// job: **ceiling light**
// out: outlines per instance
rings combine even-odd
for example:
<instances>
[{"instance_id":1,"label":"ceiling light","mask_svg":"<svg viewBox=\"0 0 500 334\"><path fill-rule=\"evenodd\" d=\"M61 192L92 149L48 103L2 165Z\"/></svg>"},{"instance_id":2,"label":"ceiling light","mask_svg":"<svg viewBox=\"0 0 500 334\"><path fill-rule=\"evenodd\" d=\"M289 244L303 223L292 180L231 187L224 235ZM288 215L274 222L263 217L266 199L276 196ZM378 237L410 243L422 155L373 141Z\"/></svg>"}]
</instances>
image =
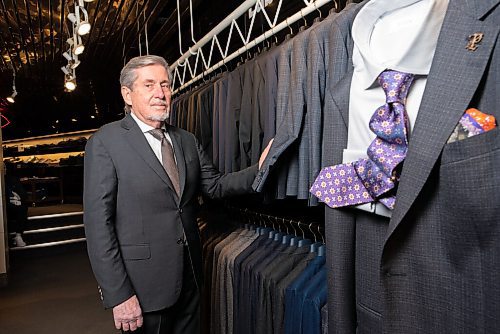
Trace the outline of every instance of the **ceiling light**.
<instances>
[{"instance_id":1,"label":"ceiling light","mask_svg":"<svg viewBox=\"0 0 500 334\"><path fill-rule=\"evenodd\" d=\"M73 24L76 29L77 33L80 35L84 35L89 33L91 26L88 20L88 13L83 6L75 6L75 13L69 13L67 17ZM84 20L81 20L80 14L80 10L82 12L84 16Z\"/></svg>"},{"instance_id":2,"label":"ceiling light","mask_svg":"<svg viewBox=\"0 0 500 334\"><path fill-rule=\"evenodd\" d=\"M15 102L15 98L17 95L17 91L14 90L12 94L5 99L10 103L14 103Z\"/></svg>"},{"instance_id":3,"label":"ceiling light","mask_svg":"<svg viewBox=\"0 0 500 334\"><path fill-rule=\"evenodd\" d=\"M80 38L77 34L76 37L76 42L73 49L73 53L76 55L78 55L82 54L84 50L84 46L81 40L81 36Z\"/></svg>"},{"instance_id":4,"label":"ceiling light","mask_svg":"<svg viewBox=\"0 0 500 334\"><path fill-rule=\"evenodd\" d=\"M75 46L74 53L77 55L79 55L83 53L84 49L84 45L83 44L79 44Z\"/></svg>"},{"instance_id":5,"label":"ceiling light","mask_svg":"<svg viewBox=\"0 0 500 334\"><path fill-rule=\"evenodd\" d=\"M91 28L91 24L87 21L82 21L78 27L77 28L77 33L82 36L83 35L85 35L89 33Z\"/></svg>"},{"instance_id":6,"label":"ceiling light","mask_svg":"<svg viewBox=\"0 0 500 334\"><path fill-rule=\"evenodd\" d=\"M65 82L64 87L70 92L75 90L76 88L76 78L72 76L67 75L65 78Z\"/></svg>"},{"instance_id":7,"label":"ceiling light","mask_svg":"<svg viewBox=\"0 0 500 334\"><path fill-rule=\"evenodd\" d=\"M12 87L13 91L11 95L6 98L9 103L14 103L15 101L15 97L17 96L17 92L15 84L15 72L13 67L13 80Z\"/></svg>"}]
</instances>

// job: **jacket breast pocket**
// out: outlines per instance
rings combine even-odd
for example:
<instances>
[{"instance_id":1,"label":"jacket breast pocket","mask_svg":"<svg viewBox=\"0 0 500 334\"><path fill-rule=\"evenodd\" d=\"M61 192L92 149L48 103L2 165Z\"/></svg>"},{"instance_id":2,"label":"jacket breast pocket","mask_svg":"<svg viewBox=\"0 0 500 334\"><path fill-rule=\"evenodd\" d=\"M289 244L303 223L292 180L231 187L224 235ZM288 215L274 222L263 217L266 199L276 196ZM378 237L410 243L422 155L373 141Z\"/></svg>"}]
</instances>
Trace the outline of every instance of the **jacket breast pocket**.
<instances>
[{"instance_id":1,"label":"jacket breast pocket","mask_svg":"<svg viewBox=\"0 0 500 334\"><path fill-rule=\"evenodd\" d=\"M463 140L451 143L445 146L441 158L441 164L439 168L439 175L438 194L440 201L440 211L446 221L460 231L467 225L471 233L482 239L487 239L496 234L500 228L498 222L500 215L500 130L496 128L488 132Z\"/></svg>"},{"instance_id":2,"label":"jacket breast pocket","mask_svg":"<svg viewBox=\"0 0 500 334\"><path fill-rule=\"evenodd\" d=\"M466 139L453 142L445 145L442 155L441 164L444 165L478 157L482 155L487 155L495 151L500 149L500 133L499 126L489 131Z\"/></svg>"},{"instance_id":3,"label":"jacket breast pocket","mask_svg":"<svg viewBox=\"0 0 500 334\"><path fill-rule=\"evenodd\" d=\"M151 257L150 246L147 244L139 244L135 245L122 245L120 248L121 253L122 257L125 261L132 260L143 260L148 259Z\"/></svg>"}]
</instances>

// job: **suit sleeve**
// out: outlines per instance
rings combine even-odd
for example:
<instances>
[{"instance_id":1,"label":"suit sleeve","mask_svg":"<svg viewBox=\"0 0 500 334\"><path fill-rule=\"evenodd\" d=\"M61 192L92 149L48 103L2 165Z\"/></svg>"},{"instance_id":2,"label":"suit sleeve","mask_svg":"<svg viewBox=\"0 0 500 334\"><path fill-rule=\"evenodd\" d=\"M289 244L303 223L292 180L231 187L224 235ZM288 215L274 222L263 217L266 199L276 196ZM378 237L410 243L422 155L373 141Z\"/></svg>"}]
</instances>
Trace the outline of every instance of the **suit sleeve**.
<instances>
[{"instance_id":1,"label":"suit sleeve","mask_svg":"<svg viewBox=\"0 0 500 334\"><path fill-rule=\"evenodd\" d=\"M99 137L95 134L88 142L85 149L84 170L84 223L89 257L94 274L101 289L103 302L106 308L114 307L135 294L126 272L119 248L115 227L116 198L118 182L114 164L112 159Z\"/></svg>"},{"instance_id":2,"label":"suit sleeve","mask_svg":"<svg viewBox=\"0 0 500 334\"><path fill-rule=\"evenodd\" d=\"M198 142L194 138L198 154L200 165L200 182L202 193L212 198L221 198L231 196L240 195L253 192L251 186L257 174L258 168L258 164L253 165L240 171L226 174L221 174L213 165L207 154L203 150Z\"/></svg>"}]
</instances>

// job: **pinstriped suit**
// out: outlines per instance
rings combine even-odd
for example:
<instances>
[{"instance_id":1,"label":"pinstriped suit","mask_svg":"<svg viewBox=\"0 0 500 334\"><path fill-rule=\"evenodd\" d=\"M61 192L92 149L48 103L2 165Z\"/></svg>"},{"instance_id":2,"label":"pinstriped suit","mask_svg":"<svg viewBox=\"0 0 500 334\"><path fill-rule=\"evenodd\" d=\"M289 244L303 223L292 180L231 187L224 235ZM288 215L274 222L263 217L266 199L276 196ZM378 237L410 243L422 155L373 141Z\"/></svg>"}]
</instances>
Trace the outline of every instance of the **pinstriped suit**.
<instances>
[{"instance_id":1,"label":"pinstriped suit","mask_svg":"<svg viewBox=\"0 0 500 334\"><path fill-rule=\"evenodd\" d=\"M500 59L499 42L500 12L498 0L475 1L451 0L441 31L426 88L411 137L398 191L396 207L380 241L359 226L359 222L349 209L326 209L327 256L329 269L329 333L356 333L373 333L500 333L500 275L497 269L500 265L500 139L499 128L468 139L448 144L446 142L465 110L470 107L475 107L498 118L500 114L500 91L498 79ZM352 43L350 32L352 21L362 4L338 15L334 32L337 42L331 49L338 63L334 73L330 72L326 97L323 140L324 144L324 166L342 163L342 151L347 145L348 102L352 67L351 57ZM357 273L364 264L355 261L359 239L380 249L378 267L372 275L362 278ZM380 289L378 300L380 309L375 311L362 307L368 292L362 287L378 285ZM484 36L475 52L465 49L470 35L481 32Z\"/></svg>"}]
</instances>

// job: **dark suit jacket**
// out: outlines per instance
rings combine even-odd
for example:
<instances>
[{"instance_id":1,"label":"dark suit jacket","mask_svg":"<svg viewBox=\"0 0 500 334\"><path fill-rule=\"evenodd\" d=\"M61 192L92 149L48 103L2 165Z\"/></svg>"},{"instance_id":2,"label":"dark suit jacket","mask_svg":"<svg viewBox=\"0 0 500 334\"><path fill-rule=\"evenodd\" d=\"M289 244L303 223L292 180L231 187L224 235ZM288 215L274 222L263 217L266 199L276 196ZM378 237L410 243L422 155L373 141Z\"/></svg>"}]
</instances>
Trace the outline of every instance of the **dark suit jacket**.
<instances>
[{"instance_id":1,"label":"dark suit jacket","mask_svg":"<svg viewBox=\"0 0 500 334\"><path fill-rule=\"evenodd\" d=\"M177 242L185 230L191 262L198 286L200 286L201 258L199 234L195 220L198 205L197 196L201 191L211 197L241 194L248 191L257 171L257 165L240 172L222 176L214 167L192 134L169 125L166 128L172 140L180 176L181 194L178 198L166 173L137 124L129 114L124 119L105 125L91 137L86 146L84 173L84 220L89 255L96 278L101 288L105 307L113 307L136 294L144 311L154 311L170 306L177 300L182 284L183 246Z\"/></svg>"},{"instance_id":2,"label":"dark suit jacket","mask_svg":"<svg viewBox=\"0 0 500 334\"><path fill-rule=\"evenodd\" d=\"M465 1L451 1L440 33L437 47L414 129L411 136L398 190L396 204L382 247L379 274L382 292L383 333L499 333L500 326L500 273L497 269L500 265L500 132L498 128L478 136L447 144L447 140L466 109L473 107L500 118L499 63L500 0ZM368 313L356 308L354 245L357 237L354 217L348 209L326 209L326 226L329 274L329 333L356 333L356 323L367 321ZM352 76L352 53L351 24L361 5L338 15L333 33L337 43L330 48L337 62L335 72L328 78L323 132L324 156L323 166L338 164L342 161L342 150L346 147L349 104L349 89ZM484 37L474 52L465 49L471 34L482 32Z\"/></svg>"}]
</instances>

